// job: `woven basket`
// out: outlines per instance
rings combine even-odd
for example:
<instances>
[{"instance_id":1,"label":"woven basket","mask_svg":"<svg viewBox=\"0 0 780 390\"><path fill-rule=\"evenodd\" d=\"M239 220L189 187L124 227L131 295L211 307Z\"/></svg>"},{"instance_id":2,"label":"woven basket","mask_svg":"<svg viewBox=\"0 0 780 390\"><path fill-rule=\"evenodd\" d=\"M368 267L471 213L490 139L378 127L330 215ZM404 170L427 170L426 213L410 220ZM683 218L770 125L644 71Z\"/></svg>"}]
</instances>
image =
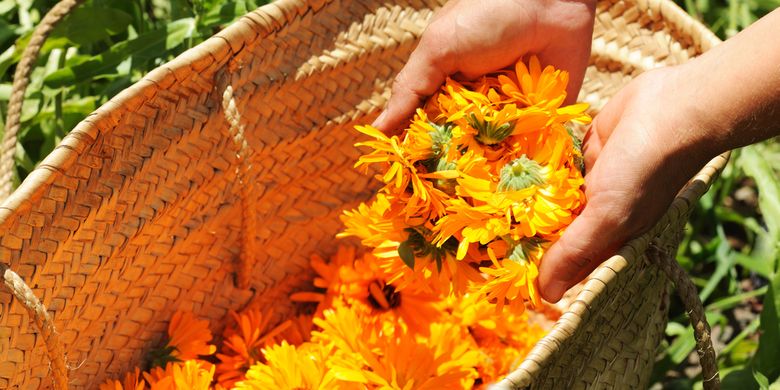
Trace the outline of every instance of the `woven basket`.
<instances>
[{"instance_id":1,"label":"woven basket","mask_svg":"<svg viewBox=\"0 0 780 390\"><path fill-rule=\"evenodd\" d=\"M371 122L387 100L392 79L401 68L440 1L317 1L281 0L253 12L215 36L158 69L105 104L76 127L0 207L0 270L16 297L0 291L0 388L30 389L50 387L65 375L70 388L91 388L142 363L146 351L160 343L171 315L178 309L191 310L217 327L229 310L253 306L273 307L280 319L293 309L287 295L310 281L309 255L333 253L340 211L370 197L377 184L351 167L360 153L352 146L357 137L353 125ZM646 386L666 320L669 283L655 260L670 257L692 206L727 160L719 156L687 186L655 229L630 243L598 269L561 320L501 386L555 388ZM598 5L592 57L581 96L596 111L624 84L646 69L683 62L717 44L717 38L667 0L603 0Z\"/></svg>"}]
</instances>

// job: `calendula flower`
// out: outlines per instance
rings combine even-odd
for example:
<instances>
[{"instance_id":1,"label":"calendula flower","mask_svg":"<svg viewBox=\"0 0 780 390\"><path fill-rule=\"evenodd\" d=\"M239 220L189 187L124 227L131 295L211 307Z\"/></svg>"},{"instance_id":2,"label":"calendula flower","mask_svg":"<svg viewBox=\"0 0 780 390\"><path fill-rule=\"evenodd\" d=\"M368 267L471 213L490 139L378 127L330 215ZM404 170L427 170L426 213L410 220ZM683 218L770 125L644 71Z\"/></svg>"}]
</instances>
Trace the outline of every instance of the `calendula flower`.
<instances>
[{"instance_id":1,"label":"calendula flower","mask_svg":"<svg viewBox=\"0 0 780 390\"><path fill-rule=\"evenodd\" d=\"M145 389L146 385L145 381L141 377L140 370L136 367L134 371L126 373L124 377L123 381L115 380L109 380L101 384L99 388L101 390L141 390Z\"/></svg>"},{"instance_id":2,"label":"calendula flower","mask_svg":"<svg viewBox=\"0 0 780 390\"><path fill-rule=\"evenodd\" d=\"M469 336L474 345L474 349L479 351L480 357L479 363L476 367L482 387L488 385L501 379L505 375L515 369L536 343L547 333L538 321L533 322L527 311L522 313L504 312L496 312L494 305L486 301L480 294L473 293L458 297L449 297L443 304L443 310L449 312L449 322L468 329ZM555 321L557 317L550 319L543 319L547 321Z\"/></svg>"},{"instance_id":3,"label":"calendula flower","mask_svg":"<svg viewBox=\"0 0 780 390\"><path fill-rule=\"evenodd\" d=\"M170 362L177 362L196 359L214 354L217 348L209 342L212 340L212 334L207 320L198 320L191 312L176 311L171 319L168 328L168 340L165 346L151 351L149 356L152 366L164 367Z\"/></svg>"},{"instance_id":4,"label":"calendula flower","mask_svg":"<svg viewBox=\"0 0 780 390\"><path fill-rule=\"evenodd\" d=\"M498 76L502 91L514 100L527 106L536 106L548 109L556 109L561 106L567 95L566 92L569 76L567 72L555 69L551 65L542 69L539 59L535 56L531 56L527 67L522 61L517 61L514 74Z\"/></svg>"},{"instance_id":5,"label":"calendula flower","mask_svg":"<svg viewBox=\"0 0 780 390\"><path fill-rule=\"evenodd\" d=\"M381 164L380 180L385 184L375 201L345 213L346 236L355 236L371 247L385 279L378 278L374 287L374 303L384 308L393 306L394 293L415 290L430 293L463 295L468 291L477 291L499 309L507 305L516 310L539 303L534 286L541 255L530 243L548 245L556 240L579 213L585 202L582 172L582 155L577 145L578 141L566 127L569 122L584 124L590 121L584 104L565 106L568 73L550 67L542 67L537 57L532 57L527 66L520 61L513 71L507 70L462 83L451 79L416 113L408 128L399 136L390 137L370 127L358 127L359 131L374 139L361 144L374 150L361 158L357 165ZM383 302L379 290L388 291Z\"/></svg>"},{"instance_id":6,"label":"calendula flower","mask_svg":"<svg viewBox=\"0 0 780 390\"><path fill-rule=\"evenodd\" d=\"M193 360L189 360L182 362L169 362L164 369L161 367L156 367L144 375L150 386L150 390L210 390L213 378L215 369L213 365L201 361Z\"/></svg>"},{"instance_id":7,"label":"calendula flower","mask_svg":"<svg viewBox=\"0 0 780 390\"><path fill-rule=\"evenodd\" d=\"M466 337L465 329L449 324L431 324L428 336L415 337L406 333L403 329L390 326L380 331L369 327L360 326L365 321L354 311L341 305L325 312L324 319L314 319L323 331L315 333L314 339L335 347L334 356L331 362L331 369L336 378L374 388L408 389L470 388L476 378L476 372L474 368L478 362L478 353L470 349L468 344L460 344Z\"/></svg>"},{"instance_id":8,"label":"calendula flower","mask_svg":"<svg viewBox=\"0 0 780 390\"><path fill-rule=\"evenodd\" d=\"M333 346L313 343L305 343L297 347L284 341L280 344L267 347L264 351L267 362L253 365L246 374L246 378L236 384L235 388L239 390L264 390L269 389L292 390L304 389L309 390L345 388L358 388L338 380L334 374L327 368L327 363L332 354Z\"/></svg>"},{"instance_id":9,"label":"calendula flower","mask_svg":"<svg viewBox=\"0 0 780 390\"><path fill-rule=\"evenodd\" d=\"M429 118L425 111L418 109L414 118L410 125L403 142L403 147L407 152L411 161L415 162L436 159L440 159L446 157L449 153L452 137L452 132L455 125L447 122L439 124Z\"/></svg>"},{"instance_id":10,"label":"calendula flower","mask_svg":"<svg viewBox=\"0 0 780 390\"><path fill-rule=\"evenodd\" d=\"M371 204L361 203L355 210L346 210L340 218L345 225L345 230L336 235L340 238L347 237L356 237L361 240L362 244L368 247L377 247L389 240L401 240L403 236L403 229L407 226L402 217L396 219L397 210L392 210L393 204L391 201L395 199L379 193Z\"/></svg>"},{"instance_id":11,"label":"calendula flower","mask_svg":"<svg viewBox=\"0 0 780 390\"><path fill-rule=\"evenodd\" d=\"M282 340L286 341L292 345L300 345L310 340L311 331L313 330L313 315L301 314L294 317L289 320L290 325L283 330L278 336L274 337L277 340Z\"/></svg>"},{"instance_id":12,"label":"calendula flower","mask_svg":"<svg viewBox=\"0 0 780 390\"><path fill-rule=\"evenodd\" d=\"M232 388L237 381L242 380L247 370L256 363L262 361L263 357L261 350L265 346L273 344L275 338L292 324L289 320L275 326L271 326L272 315L271 311L264 312L258 309L250 309L240 313L230 312L233 322L224 331L224 339L221 352L216 355L220 362L216 365L216 373L219 384L227 388Z\"/></svg>"},{"instance_id":13,"label":"calendula flower","mask_svg":"<svg viewBox=\"0 0 780 390\"><path fill-rule=\"evenodd\" d=\"M370 126L356 126L360 132L375 139L359 143L355 146L366 146L375 150L361 157L355 165L357 167L379 163L388 165L385 173L379 176L380 180L385 184L384 191L396 197L403 198L404 209L407 220L425 219L432 215L436 216L444 213L443 201L447 198L446 194L433 186L431 182L423 179L448 179L447 173L431 172L426 172L422 165L416 165L414 161L410 160L401 145L397 136L388 137L380 131Z\"/></svg>"},{"instance_id":14,"label":"calendula flower","mask_svg":"<svg viewBox=\"0 0 780 390\"><path fill-rule=\"evenodd\" d=\"M373 314L369 317L376 319L375 324L390 319L410 328L414 332L426 332L429 322L437 317L437 312L431 304L439 299L438 295L415 289L400 291L393 285L386 282L386 275L380 268L376 259L370 252L356 259L354 248L340 247L330 263L326 264L318 257L312 258L312 267L319 273L314 282L315 286L327 286L327 289L313 292L295 293L292 300L320 302L315 316L320 316L323 310L329 309L337 302L349 305L360 305Z\"/></svg>"},{"instance_id":15,"label":"calendula flower","mask_svg":"<svg viewBox=\"0 0 780 390\"><path fill-rule=\"evenodd\" d=\"M467 291L470 283L482 282L483 278L475 266L468 262L460 261L455 258L455 253L458 243L454 238L446 241L440 246L434 242L434 233L429 229L419 227L407 230L408 234L404 241L398 242L394 241L386 243L376 248L373 253L380 268L386 276L388 283L393 285L399 291L412 290L442 296L452 293L460 295Z\"/></svg>"},{"instance_id":16,"label":"calendula flower","mask_svg":"<svg viewBox=\"0 0 780 390\"><path fill-rule=\"evenodd\" d=\"M526 302L536 307L541 304L540 299L537 293L536 279L538 275L538 263L542 256L545 244L537 239L525 239L518 241L505 238L505 241L498 241L489 246L488 251L493 267L481 267L480 270L487 275L487 281L477 290L485 299L491 302L495 302L496 309L499 313L507 304L513 312L520 313L524 311Z\"/></svg>"}]
</instances>

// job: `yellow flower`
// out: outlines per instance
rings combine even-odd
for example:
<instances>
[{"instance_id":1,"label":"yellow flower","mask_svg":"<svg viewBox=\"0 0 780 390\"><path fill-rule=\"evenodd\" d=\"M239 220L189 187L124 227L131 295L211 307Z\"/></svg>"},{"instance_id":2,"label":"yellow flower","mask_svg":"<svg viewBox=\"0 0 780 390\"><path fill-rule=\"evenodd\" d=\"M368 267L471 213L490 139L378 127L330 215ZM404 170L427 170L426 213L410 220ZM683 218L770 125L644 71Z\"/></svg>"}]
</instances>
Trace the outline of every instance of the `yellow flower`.
<instances>
[{"instance_id":1,"label":"yellow flower","mask_svg":"<svg viewBox=\"0 0 780 390\"><path fill-rule=\"evenodd\" d=\"M220 362L216 365L216 373L219 384L230 389L235 383L243 378L246 371L254 364L263 360L261 349L267 345L273 344L274 338L291 325L291 321L286 321L274 327L269 326L273 316L272 312L264 312L258 309L250 309L240 313L231 311L232 323L226 327L223 335L224 339L221 352L216 355Z\"/></svg>"},{"instance_id":2,"label":"yellow flower","mask_svg":"<svg viewBox=\"0 0 780 390\"><path fill-rule=\"evenodd\" d=\"M429 250L427 255L415 254L415 263L413 268L406 264L399 256L399 242L391 242L377 248L374 252L379 266L387 278L387 283L394 285L398 291L410 290L446 296L451 293L461 295L467 291L471 283L478 283L484 280L479 271L468 262L457 260L455 256L456 241L452 240L439 249L435 244L426 242L424 246L434 248Z\"/></svg>"},{"instance_id":3,"label":"yellow flower","mask_svg":"<svg viewBox=\"0 0 780 390\"><path fill-rule=\"evenodd\" d=\"M465 295L461 297L450 297L443 305L443 309L451 313L449 321L458 326L467 328L472 341L480 354L480 360L477 369L482 384L487 385L499 380L505 375L515 369L537 342L547 333L537 320L529 316L528 312L520 313L505 312L497 313L495 309L495 305L488 302L480 295L475 293ZM558 318L554 316L545 321L554 321ZM541 306L546 311L548 306Z\"/></svg>"},{"instance_id":4,"label":"yellow flower","mask_svg":"<svg viewBox=\"0 0 780 390\"><path fill-rule=\"evenodd\" d=\"M528 67L521 61L516 64L515 73L507 75L499 75L498 80L504 93L516 101L527 106L531 106L553 111L558 116L557 121L561 123L572 120L579 123L586 124L590 122L590 118L585 112L588 107L585 103L576 104L560 108L567 96L566 89L569 79L568 73L548 65L542 70L540 62L536 56L531 56Z\"/></svg>"},{"instance_id":5,"label":"yellow flower","mask_svg":"<svg viewBox=\"0 0 780 390\"><path fill-rule=\"evenodd\" d=\"M377 247L389 240L400 240L403 236L403 230L406 226L405 222L401 219L394 217L392 198L380 193L379 193L371 204L361 203L355 210L345 210L341 217L341 219L345 226L345 230L336 235L338 238L349 237L356 237L360 239L363 245L370 247Z\"/></svg>"},{"instance_id":6,"label":"yellow flower","mask_svg":"<svg viewBox=\"0 0 780 390\"><path fill-rule=\"evenodd\" d=\"M515 73L508 76L499 74L498 79L502 86L502 91L515 100L528 106L536 106L554 109L560 107L566 97L566 87L568 83L569 76L567 72L555 69L551 66L547 66L542 70L539 60L536 56L531 56L528 66L521 61L516 62Z\"/></svg>"},{"instance_id":7,"label":"yellow flower","mask_svg":"<svg viewBox=\"0 0 780 390\"><path fill-rule=\"evenodd\" d=\"M539 306L541 301L537 291L538 263L543 254L545 244L535 239L525 239L518 242L512 242L496 241L487 248L493 267L481 267L480 270L487 275L487 281L479 287L478 291L487 301L495 303L496 311L500 312L506 304L511 311L517 313L524 312L526 302L534 307Z\"/></svg>"},{"instance_id":8,"label":"yellow flower","mask_svg":"<svg viewBox=\"0 0 780 390\"><path fill-rule=\"evenodd\" d=\"M452 137L452 129L453 125L448 123L438 124L430 120L425 111L418 109L415 116L406 133L403 142L403 146L411 161L415 162L444 157L448 155Z\"/></svg>"},{"instance_id":9,"label":"yellow flower","mask_svg":"<svg viewBox=\"0 0 780 390\"><path fill-rule=\"evenodd\" d=\"M297 347L291 345L284 341L279 345L270 346L263 350L268 363L259 363L252 366L246 374L246 379L237 383L235 388L239 390L264 390L268 389L291 390L305 389L310 390L344 388L358 388L337 380L326 364L332 355L332 346L313 343L305 343Z\"/></svg>"},{"instance_id":10,"label":"yellow flower","mask_svg":"<svg viewBox=\"0 0 780 390\"><path fill-rule=\"evenodd\" d=\"M214 374L214 366L210 364L195 360L188 360L180 363L173 362L169 362L164 369L160 367L156 367L144 375L150 386L150 390L206 390L210 389Z\"/></svg>"},{"instance_id":11,"label":"yellow flower","mask_svg":"<svg viewBox=\"0 0 780 390\"><path fill-rule=\"evenodd\" d=\"M510 136L522 134L542 128L549 122L549 113L536 107L520 108L513 103L508 102L493 89L483 85L482 89L486 89L486 94L476 91L469 90L458 82L448 79L443 90L437 97L447 122L457 126L453 128L452 142L456 145L459 150L467 149L480 155L489 154L491 147L497 146Z\"/></svg>"},{"instance_id":12,"label":"yellow flower","mask_svg":"<svg viewBox=\"0 0 780 390\"><path fill-rule=\"evenodd\" d=\"M359 315L350 309L340 306L325 312L325 319L314 319L323 330L314 334L314 339L333 345L335 350L331 363L334 376L342 380L359 384L373 388L396 389L430 389L471 388L476 378L476 372L474 368L478 363L479 356L477 352L470 349L470 344L463 342L468 339L465 329L449 324L434 323L430 325L429 336L413 336L408 334L401 328L389 327L387 331L377 331L373 328L362 326L364 322Z\"/></svg>"},{"instance_id":13,"label":"yellow flower","mask_svg":"<svg viewBox=\"0 0 780 390\"><path fill-rule=\"evenodd\" d=\"M136 367L134 371L126 373L123 381L121 382L118 380L109 380L99 386L100 390L141 390L145 389L146 385L145 381L140 377L140 370Z\"/></svg>"},{"instance_id":14,"label":"yellow flower","mask_svg":"<svg viewBox=\"0 0 780 390\"><path fill-rule=\"evenodd\" d=\"M377 163L385 164L388 168L383 175L379 175L379 180L386 184L382 190L395 197L403 199L405 218L410 219L427 219L430 215L437 216L444 214L444 200L449 197L440 190L434 187L432 183L426 179L448 179L448 172L426 172L422 166L416 165L414 161L409 159L397 136L388 137L380 131L370 126L356 126L357 131L374 138L374 140L357 143L356 146L368 146L374 151L361 157L354 166L359 167Z\"/></svg>"}]
</instances>

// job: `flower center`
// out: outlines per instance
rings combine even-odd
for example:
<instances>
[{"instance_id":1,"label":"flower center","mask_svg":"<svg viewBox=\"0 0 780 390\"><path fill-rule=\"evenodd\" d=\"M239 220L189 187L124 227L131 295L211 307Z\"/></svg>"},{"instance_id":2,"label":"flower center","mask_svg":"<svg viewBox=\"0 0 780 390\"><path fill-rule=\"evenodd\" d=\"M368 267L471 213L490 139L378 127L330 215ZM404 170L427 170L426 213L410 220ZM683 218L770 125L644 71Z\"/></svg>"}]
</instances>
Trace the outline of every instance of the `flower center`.
<instances>
[{"instance_id":1,"label":"flower center","mask_svg":"<svg viewBox=\"0 0 780 390\"><path fill-rule=\"evenodd\" d=\"M400 306L401 302L401 294L395 290L395 287L380 281L376 280L369 284L368 289L369 291L368 300L372 307L378 310L389 310Z\"/></svg>"},{"instance_id":2,"label":"flower center","mask_svg":"<svg viewBox=\"0 0 780 390\"><path fill-rule=\"evenodd\" d=\"M502 237L504 241L508 244L510 249L507 253L507 258L522 265L528 265L532 255L541 248L541 245L546 241L535 237L527 238L523 238L519 240L514 240L509 237Z\"/></svg>"},{"instance_id":3,"label":"flower center","mask_svg":"<svg viewBox=\"0 0 780 390\"><path fill-rule=\"evenodd\" d=\"M499 192L519 191L535 185L540 185L544 183L542 167L538 162L530 159L523 155L502 168L500 174L500 180L497 188Z\"/></svg>"},{"instance_id":4,"label":"flower center","mask_svg":"<svg viewBox=\"0 0 780 390\"><path fill-rule=\"evenodd\" d=\"M454 125L449 122L447 122L441 125L428 121L433 130L429 132L432 142L432 148L434 157L440 157L446 154L452 139L452 129Z\"/></svg>"},{"instance_id":5,"label":"flower center","mask_svg":"<svg viewBox=\"0 0 780 390\"><path fill-rule=\"evenodd\" d=\"M467 123L477 131L476 140L486 145L494 145L499 143L511 135L514 130L515 125L514 122L503 122L495 121L479 120L475 114L472 113L467 116Z\"/></svg>"},{"instance_id":6,"label":"flower center","mask_svg":"<svg viewBox=\"0 0 780 390\"><path fill-rule=\"evenodd\" d=\"M449 195L454 195L457 182L455 179L435 179L434 186ZM436 168L436 172L454 170L458 168L456 162L445 160L447 158L443 157L438 160Z\"/></svg>"}]
</instances>

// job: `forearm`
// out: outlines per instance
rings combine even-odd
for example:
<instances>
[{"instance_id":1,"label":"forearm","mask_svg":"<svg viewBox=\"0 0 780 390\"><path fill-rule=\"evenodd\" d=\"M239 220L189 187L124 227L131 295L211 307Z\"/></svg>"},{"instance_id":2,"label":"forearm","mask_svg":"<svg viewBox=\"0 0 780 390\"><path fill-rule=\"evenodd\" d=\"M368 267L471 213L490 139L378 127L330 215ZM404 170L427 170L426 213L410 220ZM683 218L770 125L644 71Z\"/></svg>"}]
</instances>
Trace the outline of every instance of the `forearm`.
<instances>
[{"instance_id":1,"label":"forearm","mask_svg":"<svg viewBox=\"0 0 780 390\"><path fill-rule=\"evenodd\" d=\"M761 19L742 32L698 58L683 66L680 83L690 86L686 99L703 124L699 143L715 154L766 139L780 134L780 8Z\"/></svg>"}]
</instances>

